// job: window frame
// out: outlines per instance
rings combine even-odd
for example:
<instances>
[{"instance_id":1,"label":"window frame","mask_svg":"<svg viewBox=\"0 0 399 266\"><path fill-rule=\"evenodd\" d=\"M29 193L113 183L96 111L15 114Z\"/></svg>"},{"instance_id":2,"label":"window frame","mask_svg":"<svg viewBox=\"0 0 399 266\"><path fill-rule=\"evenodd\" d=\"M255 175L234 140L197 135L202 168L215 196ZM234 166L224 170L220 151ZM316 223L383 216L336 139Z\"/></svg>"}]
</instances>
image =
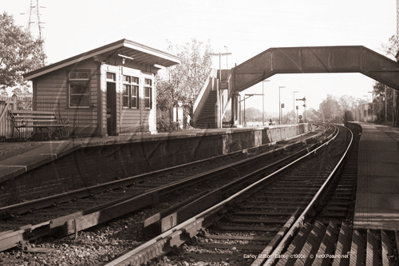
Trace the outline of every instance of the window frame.
<instances>
[{"instance_id":1,"label":"window frame","mask_svg":"<svg viewBox=\"0 0 399 266\"><path fill-rule=\"evenodd\" d=\"M91 98L91 73L90 69L76 69L68 72L67 78L68 78L67 92L68 96L68 100L67 102L68 108L79 109L87 109L91 107L91 102L90 104ZM77 95L81 95L85 96L89 98L88 103L87 105L71 105L71 96L75 96ZM87 93L72 93L71 88L71 84L76 83L83 83L81 82L85 82L87 87ZM71 73L72 75L74 73L85 73L87 74L87 78L82 78L76 77L78 78L71 77Z\"/></svg>"},{"instance_id":2,"label":"window frame","mask_svg":"<svg viewBox=\"0 0 399 266\"><path fill-rule=\"evenodd\" d=\"M139 109L139 78L133 76L123 75L123 82L122 105L124 109ZM127 98L127 107L124 103L124 99ZM136 92L136 94L134 97L134 92ZM135 106L133 106L134 104L135 102Z\"/></svg>"},{"instance_id":3,"label":"window frame","mask_svg":"<svg viewBox=\"0 0 399 266\"><path fill-rule=\"evenodd\" d=\"M144 87L144 108L147 109L151 110L152 108L152 98L153 100L152 93L152 85L153 81L154 80L145 78ZM149 96L147 96L147 90L149 90ZM147 104L147 98L148 100L148 107ZM149 81L149 84L147 84L147 81Z\"/></svg>"}]
</instances>

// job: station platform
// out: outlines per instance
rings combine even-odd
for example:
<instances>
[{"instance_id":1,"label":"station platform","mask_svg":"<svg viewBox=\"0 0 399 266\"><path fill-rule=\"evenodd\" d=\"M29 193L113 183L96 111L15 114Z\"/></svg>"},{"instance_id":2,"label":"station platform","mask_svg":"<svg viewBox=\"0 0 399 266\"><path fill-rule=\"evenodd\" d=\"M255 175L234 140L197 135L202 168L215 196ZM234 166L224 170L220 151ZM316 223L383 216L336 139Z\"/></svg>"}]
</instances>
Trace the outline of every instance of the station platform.
<instances>
[{"instance_id":1,"label":"station platform","mask_svg":"<svg viewBox=\"0 0 399 266\"><path fill-rule=\"evenodd\" d=\"M0 183L22 174L40 166L46 164L84 147L93 147L132 143L158 140L186 138L195 136L212 135L225 133L227 129L208 129L204 130L182 130L169 133L147 134L136 134L116 136L100 137L70 138L66 140L33 141L23 142L4 142L0 143ZM31 143L31 145L22 145L26 143ZM8 152L12 156L6 156Z\"/></svg>"},{"instance_id":2,"label":"station platform","mask_svg":"<svg viewBox=\"0 0 399 266\"><path fill-rule=\"evenodd\" d=\"M286 139L306 133L309 130L307 126L297 124L267 127L242 128L204 129L183 130L165 133L151 134L134 134L117 136L103 137L71 138L67 140L24 142L0 142L0 185L35 169L62 158L64 162L61 162L57 172L52 174L57 175L65 169L80 168L80 175L84 170L93 172L93 174L113 168L125 170L123 174L117 173L112 178L125 175L130 176L136 174L135 169L139 166L147 166L149 171L161 167L168 167L193 161L229 153L235 151L258 146ZM81 148L92 148L91 153L84 152ZM64 159L72 153L76 154L75 158ZM28 176L26 180L31 180L33 176ZM43 174L39 172L35 175Z\"/></svg>"},{"instance_id":3,"label":"station platform","mask_svg":"<svg viewBox=\"0 0 399 266\"><path fill-rule=\"evenodd\" d=\"M374 229L399 230L399 129L387 126L367 123L358 123L363 129L359 144L357 182L357 192L353 225L355 229L359 229L363 228Z\"/></svg>"}]
</instances>

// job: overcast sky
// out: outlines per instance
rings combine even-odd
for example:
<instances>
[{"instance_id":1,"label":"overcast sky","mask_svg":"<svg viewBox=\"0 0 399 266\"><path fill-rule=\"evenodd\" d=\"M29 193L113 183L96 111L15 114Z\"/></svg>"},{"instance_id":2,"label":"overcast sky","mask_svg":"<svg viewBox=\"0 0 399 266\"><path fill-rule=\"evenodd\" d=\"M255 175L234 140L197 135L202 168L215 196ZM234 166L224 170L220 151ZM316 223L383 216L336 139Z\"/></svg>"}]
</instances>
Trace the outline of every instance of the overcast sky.
<instances>
[{"instance_id":1,"label":"overcast sky","mask_svg":"<svg viewBox=\"0 0 399 266\"><path fill-rule=\"evenodd\" d=\"M40 9L48 63L54 63L75 55L124 38L161 50L166 51L166 38L175 44L184 44L195 38L205 43L209 40L214 52L226 52L226 48L232 55L228 57L228 63L224 57L222 67L239 64L272 47L313 46L362 45L382 54L381 44L388 43L389 37L396 33L396 1L391 0L238 0L219 1L215 0L153 0L149 1L127 0L76 0L60 1L40 0L39 5L45 7ZM265 85L265 110L269 112L278 112L278 86L286 86L281 91L282 102L286 104L286 111L293 109L293 91L298 91L296 98L307 97L309 107L318 109L319 104L329 93L337 97L347 94L361 99L366 94L371 101L371 94L367 92L372 90L373 80L360 74L286 74L272 76ZM30 0L0 0L0 10L4 10L13 15L17 25L27 26L29 19L29 10ZM253 97L246 105L261 108L261 97ZM262 93L260 83L242 93ZM37 28L37 24L31 24L32 29ZM31 19L36 22L36 13ZM218 68L218 60L213 65ZM31 1L36 5L36 0Z\"/></svg>"}]
</instances>

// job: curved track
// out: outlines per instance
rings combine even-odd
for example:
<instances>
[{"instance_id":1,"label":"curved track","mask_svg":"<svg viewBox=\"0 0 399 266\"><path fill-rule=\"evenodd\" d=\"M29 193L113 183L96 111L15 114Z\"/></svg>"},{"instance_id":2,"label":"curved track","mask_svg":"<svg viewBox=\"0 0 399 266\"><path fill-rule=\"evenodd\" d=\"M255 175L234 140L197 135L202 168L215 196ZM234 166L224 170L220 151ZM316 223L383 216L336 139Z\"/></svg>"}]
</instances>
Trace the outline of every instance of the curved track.
<instances>
[{"instance_id":1,"label":"curved track","mask_svg":"<svg viewBox=\"0 0 399 266\"><path fill-rule=\"evenodd\" d=\"M196 255L201 261L212 254L212 250L219 249L231 250L239 257L244 258L242 251L256 252L265 249L261 254L268 254L289 228L297 227L308 213L314 212L313 208L318 201L325 196L325 190L332 179L333 175L341 164L351 142L346 129L341 128L341 132L337 133L332 143L328 142L321 147L313 150L267 176L243 189L198 215L167 231L150 241L107 265L138 265L156 255L160 255L185 242L185 240L192 241L194 236L201 231L203 232L195 238L194 245L189 246L185 245L184 250L179 252L179 256L192 256L196 253L202 253L202 255ZM187 208L182 207L163 221L167 222L169 217L177 217L187 212ZM206 202L206 197L205 199L196 203L200 206Z\"/></svg>"}]
</instances>

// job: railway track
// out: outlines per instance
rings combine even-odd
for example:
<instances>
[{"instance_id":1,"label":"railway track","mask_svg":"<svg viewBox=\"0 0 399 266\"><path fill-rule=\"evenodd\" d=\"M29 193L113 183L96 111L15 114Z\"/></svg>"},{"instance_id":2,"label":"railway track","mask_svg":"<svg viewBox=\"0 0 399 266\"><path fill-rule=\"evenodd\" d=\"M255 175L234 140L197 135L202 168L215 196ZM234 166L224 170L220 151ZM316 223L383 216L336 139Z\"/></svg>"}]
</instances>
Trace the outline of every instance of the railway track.
<instances>
[{"instance_id":1,"label":"railway track","mask_svg":"<svg viewBox=\"0 0 399 266\"><path fill-rule=\"evenodd\" d=\"M62 195L1 208L0 213L1 218L0 225L2 232L0 236L0 250L5 250L19 245L24 250L36 251L29 246L29 242L38 238L56 233L67 235L83 230L141 208L162 202L167 202L168 195L176 195L176 191L181 200L194 200L201 197L205 193L213 188L220 187L227 183L239 180L256 166L260 167L268 163L272 165L261 171L271 171L273 167L277 168L294 158L285 159L287 152L291 153L303 149L304 143L308 142L305 147L310 149L317 144L308 144L313 141L303 139L290 144L278 147L243 160L187 177L181 172L179 176L177 167L167 171L174 171L173 175L158 171L157 176L150 179L148 175L143 175L92 187ZM322 133L313 136L315 143ZM189 167L199 167L199 163L193 163ZM167 179L158 176L168 175ZM270 163L277 160L276 164Z\"/></svg>"},{"instance_id":2,"label":"railway track","mask_svg":"<svg viewBox=\"0 0 399 266\"><path fill-rule=\"evenodd\" d=\"M347 201L345 188L329 195L327 188L333 184L333 175L339 173L344 157L348 151L351 140L349 131L341 128L340 132L335 135L334 142L327 142L324 148L318 148L250 185L239 191L230 191L231 196L221 192L223 200L200 214L188 219L177 225L170 222L180 216L187 218L186 214L196 206L203 206L215 193L205 196L195 204L185 205L163 217L161 227L163 233L150 241L136 248L107 265L138 265L152 258L173 250L179 258L187 257L186 261L200 263L221 252L231 256L244 259L239 265L249 265L245 259L253 259L254 254L260 254L266 258L288 231L299 226L307 216L316 214L321 205L327 209L335 209L325 205L325 199L339 205ZM184 243L183 248L175 249ZM254 261L255 265L262 263ZM287 169L292 164L293 168Z\"/></svg>"},{"instance_id":3,"label":"railway track","mask_svg":"<svg viewBox=\"0 0 399 266\"><path fill-rule=\"evenodd\" d=\"M357 128L354 133L355 139L354 143L345 166L335 182L330 188L331 192L327 192L326 201L314 216L305 220L303 224L296 233L288 234L287 241L283 241L277 246L275 250L262 265L275 265L279 266L296 265L310 265L314 266L325 265L331 265L335 266L344 265L363 265L370 266L374 265L391 266L399 264L398 256L399 242L399 235L397 231L385 230L353 230L352 227L354 202L354 198L347 198L341 202L347 202L346 208L341 208L338 215L329 209L333 204L332 200L334 196L333 190L337 188L344 187L346 191L350 185L354 191L356 187L355 177L357 170L358 146L358 141L361 131ZM261 265L259 264L253 263L253 265Z\"/></svg>"}]
</instances>

